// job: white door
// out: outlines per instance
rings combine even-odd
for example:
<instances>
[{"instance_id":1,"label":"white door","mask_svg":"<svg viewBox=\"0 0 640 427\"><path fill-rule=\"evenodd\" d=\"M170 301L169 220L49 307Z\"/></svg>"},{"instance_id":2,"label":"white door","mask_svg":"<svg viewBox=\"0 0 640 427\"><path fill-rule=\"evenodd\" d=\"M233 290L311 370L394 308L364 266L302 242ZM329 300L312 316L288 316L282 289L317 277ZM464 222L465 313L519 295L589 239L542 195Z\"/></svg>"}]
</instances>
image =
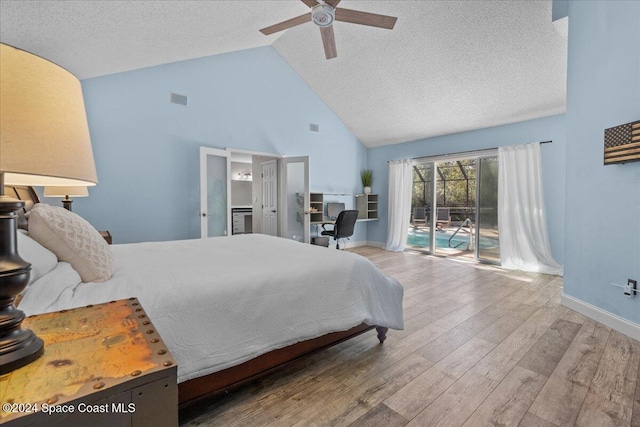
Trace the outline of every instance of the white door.
<instances>
[{"instance_id":1,"label":"white door","mask_svg":"<svg viewBox=\"0 0 640 427\"><path fill-rule=\"evenodd\" d=\"M282 226L282 236L289 239L306 243L310 243L310 220L309 213L310 201L309 178L309 156L297 157L285 158L281 160L283 189L282 194L283 205Z\"/></svg>"},{"instance_id":2,"label":"white door","mask_svg":"<svg viewBox=\"0 0 640 427\"><path fill-rule=\"evenodd\" d=\"M201 238L230 235L231 226L230 193L230 152L206 147L200 147L200 167L201 221Z\"/></svg>"},{"instance_id":3,"label":"white door","mask_svg":"<svg viewBox=\"0 0 640 427\"><path fill-rule=\"evenodd\" d=\"M277 236L278 234L278 190L277 183L278 179L277 168L277 160L272 160L267 162L262 163L262 179L263 215L262 234Z\"/></svg>"}]
</instances>

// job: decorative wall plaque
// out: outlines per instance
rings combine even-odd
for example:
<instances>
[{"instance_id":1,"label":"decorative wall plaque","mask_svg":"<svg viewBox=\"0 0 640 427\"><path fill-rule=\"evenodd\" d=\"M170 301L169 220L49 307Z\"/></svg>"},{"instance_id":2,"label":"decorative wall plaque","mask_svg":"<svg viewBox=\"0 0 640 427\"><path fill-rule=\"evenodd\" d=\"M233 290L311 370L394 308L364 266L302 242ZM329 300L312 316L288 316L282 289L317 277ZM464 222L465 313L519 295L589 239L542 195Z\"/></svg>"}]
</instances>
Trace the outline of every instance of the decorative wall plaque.
<instances>
[{"instance_id":1,"label":"decorative wall plaque","mask_svg":"<svg viewBox=\"0 0 640 427\"><path fill-rule=\"evenodd\" d=\"M640 161L640 120L615 127L605 129L604 138L604 165L622 163L633 161Z\"/></svg>"}]
</instances>

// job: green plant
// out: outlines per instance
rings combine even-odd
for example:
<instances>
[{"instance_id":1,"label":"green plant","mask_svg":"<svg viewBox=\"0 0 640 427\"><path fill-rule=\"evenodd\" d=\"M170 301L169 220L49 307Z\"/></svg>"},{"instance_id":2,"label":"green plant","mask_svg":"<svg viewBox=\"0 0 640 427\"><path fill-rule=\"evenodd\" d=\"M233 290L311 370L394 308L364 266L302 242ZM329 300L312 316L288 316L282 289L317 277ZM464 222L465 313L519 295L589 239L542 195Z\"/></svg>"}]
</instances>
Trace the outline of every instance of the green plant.
<instances>
[{"instance_id":1,"label":"green plant","mask_svg":"<svg viewBox=\"0 0 640 427\"><path fill-rule=\"evenodd\" d=\"M372 177L372 170L370 169L366 169L361 171L361 180L364 187L371 187L373 178Z\"/></svg>"}]
</instances>

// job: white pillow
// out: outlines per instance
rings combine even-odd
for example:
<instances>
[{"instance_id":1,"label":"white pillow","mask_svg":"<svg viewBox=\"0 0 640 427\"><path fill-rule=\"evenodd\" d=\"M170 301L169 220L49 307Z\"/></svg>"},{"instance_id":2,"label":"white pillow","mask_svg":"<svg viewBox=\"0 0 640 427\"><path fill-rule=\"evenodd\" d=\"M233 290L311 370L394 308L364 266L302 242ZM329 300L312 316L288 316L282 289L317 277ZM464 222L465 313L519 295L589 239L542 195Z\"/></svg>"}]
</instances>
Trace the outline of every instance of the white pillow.
<instances>
[{"instance_id":1,"label":"white pillow","mask_svg":"<svg viewBox=\"0 0 640 427\"><path fill-rule=\"evenodd\" d=\"M28 284L29 285L51 271L56 267L58 260L55 254L41 245L37 242L28 236L24 230L18 230L17 236L18 252L21 258L31 264L31 272Z\"/></svg>"},{"instance_id":2,"label":"white pillow","mask_svg":"<svg viewBox=\"0 0 640 427\"><path fill-rule=\"evenodd\" d=\"M103 282L111 277L113 269L113 258L110 248L104 239L94 227L81 217L63 208L38 203L32 208L29 215L29 235L40 244L55 253L60 261L68 262L79 274L83 282Z\"/></svg>"}]
</instances>

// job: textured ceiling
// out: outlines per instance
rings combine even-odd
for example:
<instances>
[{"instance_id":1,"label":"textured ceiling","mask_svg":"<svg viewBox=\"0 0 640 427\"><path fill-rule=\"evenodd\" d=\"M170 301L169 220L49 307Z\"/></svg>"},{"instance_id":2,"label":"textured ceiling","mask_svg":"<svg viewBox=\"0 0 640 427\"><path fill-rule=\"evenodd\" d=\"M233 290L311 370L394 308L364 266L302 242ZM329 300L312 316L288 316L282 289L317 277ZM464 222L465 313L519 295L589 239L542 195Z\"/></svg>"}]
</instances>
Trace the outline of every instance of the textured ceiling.
<instances>
[{"instance_id":1,"label":"textured ceiling","mask_svg":"<svg viewBox=\"0 0 640 427\"><path fill-rule=\"evenodd\" d=\"M264 1L21 1L1 0L0 5L0 40L49 59L67 68L81 79L154 65L272 44L279 53L364 144L370 147L465 131L561 113L565 110L567 40L551 23L551 1L372 1L342 0L340 7L396 16L399 20L392 31L339 22L334 25L338 58L326 61L318 28L309 23L266 37L257 30L310 10L298 0Z\"/></svg>"}]
</instances>

